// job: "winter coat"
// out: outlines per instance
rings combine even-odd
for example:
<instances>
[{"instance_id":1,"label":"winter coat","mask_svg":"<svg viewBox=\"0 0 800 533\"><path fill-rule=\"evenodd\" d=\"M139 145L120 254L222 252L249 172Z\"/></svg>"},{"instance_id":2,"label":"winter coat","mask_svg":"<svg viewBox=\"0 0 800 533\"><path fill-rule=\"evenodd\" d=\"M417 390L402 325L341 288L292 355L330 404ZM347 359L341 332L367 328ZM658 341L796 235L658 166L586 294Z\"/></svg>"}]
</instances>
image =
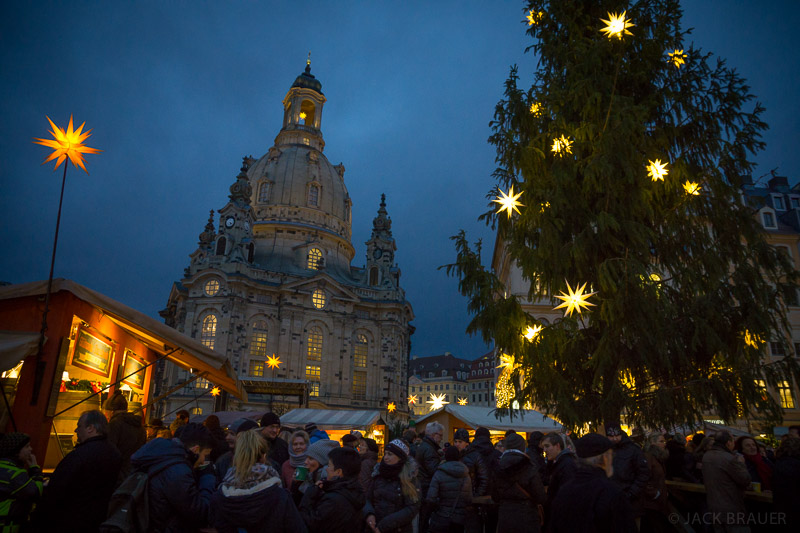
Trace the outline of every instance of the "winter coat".
<instances>
[{"instance_id":1,"label":"winter coat","mask_svg":"<svg viewBox=\"0 0 800 533\"><path fill-rule=\"evenodd\" d=\"M751 478L751 482L757 483L761 483L761 490L771 490L771 476L766 476L770 479L762 479L755 462L750 460L748 456L745 456L745 465ZM774 462L765 457L761 460L768 466L770 470L774 470Z\"/></svg>"},{"instance_id":2,"label":"winter coat","mask_svg":"<svg viewBox=\"0 0 800 533\"><path fill-rule=\"evenodd\" d=\"M213 439L213 444L211 453L209 458L212 462L216 462L217 459L228 451L232 451L227 441L226 441L224 432L219 428L215 428L212 430L210 429Z\"/></svg>"},{"instance_id":3,"label":"winter coat","mask_svg":"<svg viewBox=\"0 0 800 533\"><path fill-rule=\"evenodd\" d=\"M553 501L561 488L574 477L577 469L575 454L569 450L564 450L558 455L554 461L548 462L546 467L547 485L547 494L546 499L548 508L551 506Z\"/></svg>"},{"instance_id":4,"label":"winter coat","mask_svg":"<svg viewBox=\"0 0 800 533\"><path fill-rule=\"evenodd\" d=\"M499 461L502 453L493 446L489 437L481 436L474 439L470 446L477 451L481 456L487 469L488 483L486 494L491 494L494 481L499 465Z\"/></svg>"},{"instance_id":5,"label":"winter coat","mask_svg":"<svg viewBox=\"0 0 800 533\"><path fill-rule=\"evenodd\" d=\"M498 523L497 530L504 533L525 532L538 532L540 528L540 520L538 505L544 505L546 497L543 484L536 467L527 454L513 450L507 450L500 458L492 496L493 500L499 507Z\"/></svg>"},{"instance_id":6,"label":"winter coat","mask_svg":"<svg viewBox=\"0 0 800 533\"><path fill-rule=\"evenodd\" d=\"M707 503L710 512L722 513L722 522L729 513L745 512L744 493L751 480L746 467L737 457L723 446L715 444L712 448L703 455L702 472L707 495Z\"/></svg>"},{"instance_id":7,"label":"winter coat","mask_svg":"<svg viewBox=\"0 0 800 533\"><path fill-rule=\"evenodd\" d=\"M333 480L324 480L322 489L315 485L310 486L306 491L300 504L300 514L310 533L349 533L359 531L364 527L363 509L365 504L365 496L357 476L349 478L340 478Z\"/></svg>"},{"instance_id":8,"label":"winter coat","mask_svg":"<svg viewBox=\"0 0 800 533\"><path fill-rule=\"evenodd\" d=\"M164 469L150 478L148 485L150 532L192 532L199 528L208 527L210 510L210 502L216 483L216 477L213 468L206 468L198 472L193 471L195 456L186 450L180 440L157 438L147 443L132 456L131 463L133 471L149 472Z\"/></svg>"},{"instance_id":9,"label":"winter coat","mask_svg":"<svg viewBox=\"0 0 800 533\"><path fill-rule=\"evenodd\" d=\"M431 483L434 473L441 462L442 454L438 444L429 437L425 436L417 449L415 459L419 466L418 477L420 486L424 493L426 493Z\"/></svg>"},{"instance_id":10,"label":"winter coat","mask_svg":"<svg viewBox=\"0 0 800 533\"><path fill-rule=\"evenodd\" d=\"M114 446L120 452L122 459L122 464L119 473L118 481L121 483L131 472L130 460L132 455L147 442L147 437L146 430L143 425L141 416L128 412L114 414L109 421L107 435L108 443Z\"/></svg>"},{"instance_id":11,"label":"winter coat","mask_svg":"<svg viewBox=\"0 0 800 533\"><path fill-rule=\"evenodd\" d=\"M228 451L220 456L215 462L215 468L217 479L217 485L221 484L227 473L229 468L232 466L234 451Z\"/></svg>"},{"instance_id":12,"label":"winter coat","mask_svg":"<svg viewBox=\"0 0 800 533\"><path fill-rule=\"evenodd\" d=\"M550 515L549 530L553 533L635 533L637 529L629 499L616 482L610 480L602 468L580 465L577 469L574 478L561 487L553 502Z\"/></svg>"},{"instance_id":13,"label":"winter coat","mask_svg":"<svg viewBox=\"0 0 800 533\"><path fill-rule=\"evenodd\" d=\"M284 462L290 458L288 448L288 444L284 440L277 436L274 440L267 439L269 449L268 458L272 461L274 466L279 469Z\"/></svg>"},{"instance_id":14,"label":"winter coat","mask_svg":"<svg viewBox=\"0 0 800 533\"><path fill-rule=\"evenodd\" d=\"M426 495L426 501L440 514L449 518L452 523L463 524L465 519L465 508L472 503L472 487L467 466L459 461L447 461L439 466L434 474Z\"/></svg>"},{"instance_id":15,"label":"winter coat","mask_svg":"<svg viewBox=\"0 0 800 533\"><path fill-rule=\"evenodd\" d=\"M229 475L212 497L211 502L213 519L212 524L218 533L236 533L241 530L245 530L249 533L305 533L307 529L288 493L282 488L280 478L274 475L264 475L245 485L236 484Z\"/></svg>"},{"instance_id":16,"label":"winter coat","mask_svg":"<svg viewBox=\"0 0 800 533\"><path fill-rule=\"evenodd\" d=\"M6 531L3 525L10 526L8 531L15 531L12 525L20 526L27 523L32 506L42 498L43 482L41 469L36 465L26 469L19 460L8 457L0 459L0 531Z\"/></svg>"},{"instance_id":17,"label":"winter coat","mask_svg":"<svg viewBox=\"0 0 800 533\"><path fill-rule=\"evenodd\" d=\"M613 457L613 472L612 481L616 482L623 491L629 498L636 517L643 515L643 506L644 490L650 477L650 470L643 452L640 447L623 434L621 441L615 445Z\"/></svg>"},{"instance_id":18,"label":"winter coat","mask_svg":"<svg viewBox=\"0 0 800 533\"><path fill-rule=\"evenodd\" d=\"M373 473L378 462L378 458L377 453L367 450L362 456L361 469L359 479L365 492L367 492L372 481Z\"/></svg>"},{"instance_id":19,"label":"winter coat","mask_svg":"<svg viewBox=\"0 0 800 533\"><path fill-rule=\"evenodd\" d=\"M481 455L477 449L470 445L462 452L461 459L464 465L468 468L474 496L483 496L489 493L489 478L488 469Z\"/></svg>"},{"instance_id":20,"label":"winter coat","mask_svg":"<svg viewBox=\"0 0 800 533\"><path fill-rule=\"evenodd\" d=\"M772 481L773 491L774 511L785 513L786 519L785 531L800 531L800 458L788 456L778 457L775 463Z\"/></svg>"},{"instance_id":21,"label":"winter coat","mask_svg":"<svg viewBox=\"0 0 800 533\"><path fill-rule=\"evenodd\" d=\"M377 528L383 533L413 533L413 519L419 513L421 499L419 493L416 502L409 501L407 497L403 495L401 483L399 476L388 477L380 475L378 465L373 470L372 479L367 492L364 513L365 519L369 514L375 515Z\"/></svg>"},{"instance_id":22,"label":"winter coat","mask_svg":"<svg viewBox=\"0 0 800 533\"><path fill-rule=\"evenodd\" d=\"M649 510L655 511L666 516L670 513L668 498L668 490L666 484L666 477L664 468L662 464L655 456L650 453L644 453L650 470L651 475L644 492L643 508Z\"/></svg>"},{"instance_id":23,"label":"winter coat","mask_svg":"<svg viewBox=\"0 0 800 533\"><path fill-rule=\"evenodd\" d=\"M96 531L107 516L109 500L116 486L122 462L121 453L107 441L106 436L97 436L77 445L56 467L44 492L43 499L37 510L37 528L42 531L73 531L77 532Z\"/></svg>"}]
</instances>

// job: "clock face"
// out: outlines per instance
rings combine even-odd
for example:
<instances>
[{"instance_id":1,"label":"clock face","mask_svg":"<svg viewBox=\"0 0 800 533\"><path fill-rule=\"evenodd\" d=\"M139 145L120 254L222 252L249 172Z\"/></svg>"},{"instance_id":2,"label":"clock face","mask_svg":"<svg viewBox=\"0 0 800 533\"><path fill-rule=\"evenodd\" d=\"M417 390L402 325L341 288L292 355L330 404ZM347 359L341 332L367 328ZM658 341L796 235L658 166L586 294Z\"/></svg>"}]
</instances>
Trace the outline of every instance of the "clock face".
<instances>
[{"instance_id":1,"label":"clock face","mask_svg":"<svg viewBox=\"0 0 800 533\"><path fill-rule=\"evenodd\" d=\"M250 230L250 226L249 222L245 221L244 224L244 228L247 232L248 231Z\"/></svg>"},{"instance_id":2,"label":"clock face","mask_svg":"<svg viewBox=\"0 0 800 533\"><path fill-rule=\"evenodd\" d=\"M376 248L373 253L373 257L376 259L378 259L382 256L382 252L383 253L381 249Z\"/></svg>"},{"instance_id":3,"label":"clock face","mask_svg":"<svg viewBox=\"0 0 800 533\"><path fill-rule=\"evenodd\" d=\"M226 227L229 228L233 227L235 221L234 217L228 217L225 222Z\"/></svg>"}]
</instances>

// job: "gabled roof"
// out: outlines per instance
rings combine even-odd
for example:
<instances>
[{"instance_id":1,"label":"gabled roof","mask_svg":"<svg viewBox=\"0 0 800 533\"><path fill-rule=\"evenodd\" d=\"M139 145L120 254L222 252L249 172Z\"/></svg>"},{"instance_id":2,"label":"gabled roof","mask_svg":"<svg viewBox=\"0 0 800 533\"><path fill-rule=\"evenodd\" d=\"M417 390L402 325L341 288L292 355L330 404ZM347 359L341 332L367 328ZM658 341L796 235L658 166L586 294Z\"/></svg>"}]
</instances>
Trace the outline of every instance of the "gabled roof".
<instances>
[{"instance_id":1,"label":"gabled roof","mask_svg":"<svg viewBox=\"0 0 800 533\"><path fill-rule=\"evenodd\" d=\"M320 272L313 277L294 281L283 285L281 289L300 289L304 287L309 286L316 288L320 286L320 282L324 283L326 288L332 287L336 289L339 293L338 297L350 301L357 302L361 299L357 295L334 279L334 278L324 272Z\"/></svg>"},{"instance_id":2,"label":"gabled roof","mask_svg":"<svg viewBox=\"0 0 800 533\"><path fill-rule=\"evenodd\" d=\"M535 410L515 410L513 419L508 415L497 418L496 409L491 407L465 406L449 404L416 420L417 425L443 411L448 413L474 429L478 427L484 427L491 430L502 431L511 429L521 432L527 432L540 431L544 433L562 430L562 425L556 421Z\"/></svg>"},{"instance_id":3,"label":"gabled roof","mask_svg":"<svg viewBox=\"0 0 800 533\"><path fill-rule=\"evenodd\" d=\"M337 410L319 409L297 408L285 414L280 417L282 426L303 426L309 423L314 423L320 430L335 430L364 429L378 422L381 416L381 410Z\"/></svg>"}]
</instances>

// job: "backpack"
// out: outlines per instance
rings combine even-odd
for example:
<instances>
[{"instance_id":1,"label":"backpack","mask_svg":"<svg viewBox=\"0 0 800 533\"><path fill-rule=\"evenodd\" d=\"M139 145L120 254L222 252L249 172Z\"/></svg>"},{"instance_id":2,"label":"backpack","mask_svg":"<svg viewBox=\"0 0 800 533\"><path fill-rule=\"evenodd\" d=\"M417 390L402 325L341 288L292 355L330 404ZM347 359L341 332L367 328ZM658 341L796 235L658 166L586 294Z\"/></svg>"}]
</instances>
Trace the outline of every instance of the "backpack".
<instances>
[{"instance_id":1,"label":"backpack","mask_svg":"<svg viewBox=\"0 0 800 533\"><path fill-rule=\"evenodd\" d=\"M157 468L149 472L138 471L131 473L113 493L109 502L108 517L100 526L99 533L144 533L148 531L149 521L149 496L148 486L149 480L168 468L177 464L181 464L181 461L176 461Z\"/></svg>"}]
</instances>

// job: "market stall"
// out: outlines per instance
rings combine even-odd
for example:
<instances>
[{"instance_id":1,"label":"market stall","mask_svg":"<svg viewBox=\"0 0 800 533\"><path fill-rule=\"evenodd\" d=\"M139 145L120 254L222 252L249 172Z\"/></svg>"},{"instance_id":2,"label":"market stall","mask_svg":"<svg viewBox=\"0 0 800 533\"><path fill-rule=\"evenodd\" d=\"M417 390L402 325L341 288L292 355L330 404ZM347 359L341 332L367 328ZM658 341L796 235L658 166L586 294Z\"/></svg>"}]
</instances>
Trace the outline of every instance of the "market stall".
<instances>
[{"instance_id":1,"label":"market stall","mask_svg":"<svg viewBox=\"0 0 800 533\"><path fill-rule=\"evenodd\" d=\"M513 417L507 414L501 417L496 416L496 409L491 407L465 406L448 404L443 407L428 414L416 420L416 427L418 432L422 432L427 424L435 421L443 425L445 430L443 440L452 443L454 434L457 429L468 429L471 439L474 435L474 430L481 426L490 430L491 437L493 442L503 438L507 430L514 430L521 434L528 432L539 431L546 434L554 431L561 432L563 425L535 410L515 410Z\"/></svg>"},{"instance_id":2,"label":"market stall","mask_svg":"<svg viewBox=\"0 0 800 533\"><path fill-rule=\"evenodd\" d=\"M381 410L346 410L316 409L298 408L281 415L281 426L302 429L309 423L315 424L317 428L325 431L332 440L340 441L343 436L354 430L361 432L364 437L372 438L377 442L382 454L386 429L386 425L381 416Z\"/></svg>"}]
</instances>

